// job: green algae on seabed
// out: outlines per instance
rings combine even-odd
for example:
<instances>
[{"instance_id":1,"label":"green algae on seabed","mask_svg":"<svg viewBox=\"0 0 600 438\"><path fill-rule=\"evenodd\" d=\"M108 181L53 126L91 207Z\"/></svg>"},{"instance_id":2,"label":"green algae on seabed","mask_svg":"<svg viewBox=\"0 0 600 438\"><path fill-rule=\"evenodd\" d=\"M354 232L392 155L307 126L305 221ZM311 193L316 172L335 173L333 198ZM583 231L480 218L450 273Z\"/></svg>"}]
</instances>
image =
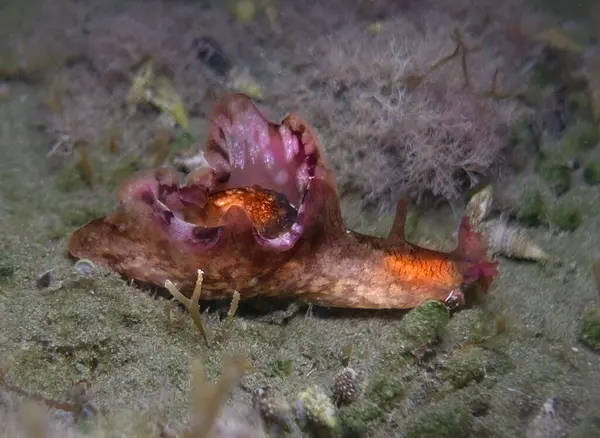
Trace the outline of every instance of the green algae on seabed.
<instances>
[{"instance_id":1,"label":"green algae on seabed","mask_svg":"<svg viewBox=\"0 0 600 438\"><path fill-rule=\"evenodd\" d=\"M473 419L468 405L460 400L453 402L448 399L428 407L417 417L409 421L404 437L409 438L445 438L466 437L471 435L471 432Z\"/></svg>"},{"instance_id":2,"label":"green algae on seabed","mask_svg":"<svg viewBox=\"0 0 600 438\"><path fill-rule=\"evenodd\" d=\"M464 341L476 341L486 337L485 317L477 308L456 314L444 328L448 312L440 306L437 320L423 330L431 336L421 336L409 327L412 316L401 322L376 316L331 318L305 316L290 318L287 325L273 325L254 317L239 317L222 350L250 350L255 371L244 379L243 389L235 393L234 398L248 401L248 390L274 382L289 396L314 383L326 385L339 365L336 354L345 344L353 344L353 365L369 371L373 383L365 398L342 412L342 421L351 424L363 414L370 430L368 436L396 436L404 431L414 436L521 436L529 416L552 394L568 398L576 408L572 421L583 419L573 432L575 437L597 436L600 428L596 407L600 404L599 355L575 343L581 308L592 296L588 286L589 274L578 267L588 266L600 244L600 200L597 191L583 190L574 183L570 193L587 214L585 224L567 236L551 234L539 228L531 231L557 250L564 264L541 271L528 265L501 260L500 275L483 304L493 326L493 315L505 311L515 320L515 329L503 345L516 369L478 382L474 379L458 393L445 393L442 401L436 388L425 394L420 405L409 405L407 427L398 427L396 412L382 411L376 403L401 411L398 405L411 398L408 375L412 373L429 382L438 381L437 363L419 353L424 348L441 353L434 341L438 334L449 347L448 360L454 359L452 348ZM143 403L166 387L171 396L165 417L173 421L188 412L189 359L200 354L206 359L209 374L216 378L222 366L221 350L208 352L197 341L197 332L189 320L180 332L169 333L163 302L123 282L116 274L104 272L94 278L92 286L68 284L59 291L36 291L34 282L41 269L52 268L59 279L67 275L73 265L64 257L66 241L49 238L54 217L67 209L79 209L100 199L103 205L114 205L114 195L95 186L91 191L82 186L67 195L56 190L56 175L47 172L44 142L21 121L35 120L36 114L24 107L37 101L31 90L15 83L14 96L29 98L10 101L1 110L0 146L4 155L1 163L19 163L20 173L0 171L0 190L9 210L17 210L15 214L2 213L3 233L7 234L10 251L6 253L11 275L0 280L0 335L0 349L14 357L10 378L28 389L60 397L69 386L71 378L91 377L97 404L127 418L110 432L123 436L134 423L142 434L154 426L150 410L137 422L129 409ZM456 226L447 209L428 213L420 225L425 231ZM490 396L488 409L470 416L473 406L467 402L485 384ZM294 364L289 374L267 377L273 358L290 359ZM538 224L546 221L543 207L529 216ZM210 313L205 320L210 329L219 326ZM22 175L36 175L40 178L26 178ZM73 227L64 227L65 236Z\"/></svg>"},{"instance_id":3,"label":"green algae on seabed","mask_svg":"<svg viewBox=\"0 0 600 438\"><path fill-rule=\"evenodd\" d=\"M559 200L552 208L550 212L550 222L562 230L567 231L573 231L579 228L583 223L583 216L579 206L576 202L568 200Z\"/></svg>"},{"instance_id":4,"label":"green algae on seabed","mask_svg":"<svg viewBox=\"0 0 600 438\"><path fill-rule=\"evenodd\" d=\"M543 180L546 181L553 193L557 196L561 196L570 190L572 183L572 178L571 171L566 164L558 163L542 163L540 170L540 174Z\"/></svg>"},{"instance_id":5,"label":"green algae on seabed","mask_svg":"<svg viewBox=\"0 0 600 438\"><path fill-rule=\"evenodd\" d=\"M538 226L547 223L547 208L543 193L537 188L528 188L523 194L521 202L517 211L517 220L525 226Z\"/></svg>"},{"instance_id":6,"label":"green algae on seabed","mask_svg":"<svg viewBox=\"0 0 600 438\"><path fill-rule=\"evenodd\" d=\"M352 405L342 408L340 413L345 429L355 434L364 434L391 413L405 394L408 381L404 376L412 372L411 368L418 357L422 355L425 348L433 342L448 322L450 315L449 310L443 303L436 301L428 301L407 313L403 318L400 326L392 336L392 346L382 354L373 370L369 379L362 399Z\"/></svg>"},{"instance_id":7,"label":"green algae on seabed","mask_svg":"<svg viewBox=\"0 0 600 438\"><path fill-rule=\"evenodd\" d=\"M441 335L444 345L455 346L465 343L482 341L496 334L497 332L497 325L496 316L480 308L473 308L464 310L454 315L444 329Z\"/></svg>"},{"instance_id":8,"label":"green algae on seabed","mask_svg":"<svg viewBox=\"0 0 600 438\"><path fill-rule=\"evenodd\" d=\"M397 335L403 347L409 350L414 350L423 347L437 336L450 319L450 311L444 303L437 301L429 301L408 312L402 320L402 324Z\"/></svg>"},{"instance_id":9,"label":"green algae on seabed","mask_svg":"<svg viewBox=\"0 0 600 438\"><path fill-rule=\"evenodd\" d=\"M588 121L582 121L584 122L579 122L572 125L567 128L561 140L564 151L570 153L576 153L592 149L598 144L599 138L598 127L595 123Z\"/></svg>"},{"instance_id":10,"label":"green algae on seabed","mask_svg":"<svg viewBox=\"0 0 600 438\"><path fill-rule=\"evenodd\" d=\"M589 306L583 311L581 319L580 339L583 344L595 351L600 351L600 306Z\"/></svg>"},{"instance_id":11,"label":"green algae on seabed","mask_svg":"<svg viewBox=\"0 0 600 438\"><path fill-rule=\"evenodd\" d=\"M9 253L4 250L0 250L0 281L12 277L14 274L16 269L13 260L9 257Z\"/></svg>"},{"instance_id":12,"label":"green algae on seabed","mask_svg":"<svg viewBox=\"0 0 600 438\"><path fill-rule=\"evenodd\" d=\"M573 91L566 96L566 103L565 101L567 124L570 124L580 120L593 120L593 107L590 99L588 89L583 90Z\"/></svg>"},{"instance_id":13,"label":"green algae on seabed","mask_svg":"<svg viewBox=\"0 0 600 438\"><path fill-rule=\"evenodd\" d=\"M583 180L589 185L595 186L600 184L600 164L595 162L591 162L586 164L585 165L583 171Z\"/></svg>"},{"instance_id":14,"label":"green algae on seabed","mask_svg":"<svg viewBox=\"0 0 600 438\"><path fill-rule=\"evenodd\" d=\"M375 430L380 423L384 423L385 418L393 411L400 401L405 396L407 383L404 378L398 363L396 363L393 370L386 371L380 362L378 367L371 376L362 398L356 402L340 408L340 420L344 430L352 436L364 436L369 430ZM404 363L406 369L404 373L408 372L408 361L402 363Z\"/></svg>"},{"instance_id":15,"label":"green algae on seabed","mask_svg":"<svg viewBox=\"0 0 600 438\"><path fill-rule=\"evenodd\" d=\"M514 369L514 365L510 359L504 354L484 346L472 345L468 345L458 350L449 358L441 364L441 378L445 381L449 382L455 389L460 389L468 385L472 382L478 382L482 380L487 376L491 374L503 374Z\"/></svg>"}]
</instances>

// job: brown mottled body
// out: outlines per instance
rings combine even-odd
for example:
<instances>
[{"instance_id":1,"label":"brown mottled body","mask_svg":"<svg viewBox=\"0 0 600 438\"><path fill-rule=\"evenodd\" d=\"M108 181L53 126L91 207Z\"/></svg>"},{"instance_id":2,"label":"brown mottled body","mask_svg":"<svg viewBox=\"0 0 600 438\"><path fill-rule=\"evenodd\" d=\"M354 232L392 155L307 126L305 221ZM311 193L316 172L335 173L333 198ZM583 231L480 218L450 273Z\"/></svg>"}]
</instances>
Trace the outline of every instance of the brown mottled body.
<instances>
[{"instance_id":1,"label":"brown mottled body","mask_svg":"<svg viewBox=\"0 0 600 438\"><path fill-rule=\"evenodd\" d=\"M183 294L192 295L198 268L204 272L203 299L230 298L237 289L242 299L256 296L294 298L325 306L355 308L412 308L428 300L460 300L461 287L479 281L486 290L496 273L496 263L487 260L485 245L464 218L459 231L459 243L456 251L444 253L417 247L404 240L405 209L403 201L398 204L395 222L387 239L367 236L346 230L343 224L333 173L325 166L316 134L298 116L290 115L280 124L269 123L246 96L233 95L216 105L206 148L207 159L211 166L191 173L182 184L176 171L164 168L133 177L123 183L118 193L120 202L116 211L77 230L69 239L69 251L75 258L86 258L111 267L126 276L142 282L163 286L166 280L174 282Z\"/></svg>"},{"instance_id":2,"label":"brown mottled body","mask_svg":"<svg viewBox=\"0 0 600 438\"><path fill-rule=\"evenodd\" d=\"M203 298L210 299L230 298L236 289L243 299L259 296L297 299L325 306L349 308L413 308L427 300L445 300L460 288L463 278L459 262L453 255L424 249L406 242L398 232L403 230L404 216L401 211L396 218L397 223L388 238L379 238L355 233L338 227L341 214L337 203L324 205L325 216L314 216L307 226L307 231L292 249L280 252L269 250L257 245L249 221L248 227L230 229L222 234L216 246L197 254L186 246L174 245L170 235L163 236L152 217L153 212L150 206L140 203L136 207L135 221L130 221L132 211L118 211L105 219L96 220L72 235L69 244L71 253L77 257L93 259L142 282L161 285L168 279L174 282L185 295L191 296L199 267L204 271ZM230 220L244 222L243 214L238 211L239 218L229 216ZM314 199L315 205L326 201L328 195L321 200ZM104 242L111 242L111 247L107 249ZM325 188L320 194L329 192Z\"/></svg>"},{"instance_id":3,"label":"brown mottled body","mask_svg":"<svg viewBox=\"0 0 600 438\"><path fill-rule=\"evenodd\" d=\"M316 304L333 307L378 309L385 308L413 308L428 300L446 300L452 293L460 290L462 277L454 262L448 256L426 252L421 248L405 253L389 253L383 250L370 247L359 239L352 233L348 233L345 237L318 248L307 245L301 248L294 258L284 263L259 286L258 294L266 296L283 296L293 297Z\"/></svg>"}]
</instances>

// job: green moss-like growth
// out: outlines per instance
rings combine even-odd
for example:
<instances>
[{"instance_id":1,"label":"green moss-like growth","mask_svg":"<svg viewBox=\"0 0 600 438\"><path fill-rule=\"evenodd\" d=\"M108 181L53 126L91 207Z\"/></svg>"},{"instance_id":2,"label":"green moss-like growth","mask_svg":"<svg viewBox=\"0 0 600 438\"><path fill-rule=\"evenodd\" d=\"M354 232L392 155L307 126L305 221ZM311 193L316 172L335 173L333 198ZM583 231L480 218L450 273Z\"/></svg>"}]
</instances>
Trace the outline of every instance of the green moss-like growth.
<instances>
[{"instance_id":1,"label":"green moss-like growth","mask_svg":"<svg viewBox=\"0 0 600 438\"><path fill-rule=\"evenodd\" d=\"M571 153L588 150L595 147L599 140L598 128L594 123L587 121L580 122L568 127L564 133L562 140L563 149L567 152Z\"/></svg>"},{"instance_id":2,"label":"green moss-like growth","mask_svg":"<svg viewBox=\"0 0 600 438\"><path fill-rule=\"evenodd\" d=\"M600 351L600 306L591 306L586 308L583 312L581 320L580 337L581 342L588 347L596 351Z\"/></svg>"},{"instance_id":3,"label":"green moss-like growth","mask_svg":"<svg viewBox=\"0 0 600 438\"><path fill-rule=\"evenodd\" d=\"M524 193L520 206L517 212L517 220L522 224L526 226L539 226L547 223L546 205L542 193L537 189L530 189Z\"/></svg>"},{"instance_id":4,"label":"green moss-like growth","mask_svg":"<svg viewBox=\"0 0 600 438\"><path fill-rule=\"evenodd\" d=\"M100 204L93 204L77 208L67 208L60 213L60 219L63 225L71 227L83 225L91 220L95 219L102 216L104 212Z\"/></svg>"},{"instance_id":5,"label":"green moss-like growth","mask_svg":"<svg viewBox=\"0 0 600 438\"><path fill-rule=\"evenodd\" d=\"M560 202L552 209L550 217L550 221L559 228L566 231L573 231L580 227L583 223L583 217L581 212L577 206L572 202Z\"/></svg>"},{"instance_id":6,"label":"green moss-like growth","mask_svg":"<svg viewBox=\"0 0 600 438\"><path fill-rule=\"evenodd\" d=\"M110 188L114 188L118 187L121 182L126 178L135 172L142 168L142 164L139 158L133 158L128 160L121 163L106 175L106 183Z\"/></svg>"},{"instance_id":7,"label":"green moss-like growth","mask_svg":"<svg viewBox=\"0 0 600 438\"><path fill-rule=\"evenodd\" d=\"M9 278L13 276L16 269L9 255L6 251L0 251L0 281L4 279Z\"/></svg>"},{"instance_id":8,"label":"green moss-like growth","mask_svg":"<svg viewBox=\"0 0 600 438\"><path fill-rule=\"evenodd\" d=\"M436 301L428 301L407 313L403 319L399 334L404 345L411 350L419 348L426 345L436 337L446 325L449 320L449 310L442 302Z\"/></svg>"},{"instance_id":9,"label":"green moss-like growth","mask_svg":"<svg viewBox=\"0 0 600 438\"><path fill-rule=\"evenodd\" d=\"M33 344L11 356L11 365L8 371L7 381L12 382L19 382L23 389L33 392L41 392L55 396L63 394L65 389L68 388L73 376L78 376L73 371L75 367L64 366L66 362L64 358L57 357L42 346L38 344ZM59 361L61 366L56 366Z\"/></svg>"},{"instance_id":10,"label":"green moss-like growth","mask_svg":"<svg viewBox=\"0 0 600 438\"><path fill-rule=\"evenodd\" d=\"M458 313L452 318L444 330L442 336L444 343L448 345L456 345L463 342L472 342L480 341L495 334L497 330L497 326L495 317L487 313L483 310L478 308L464 310Z\"/></svg>"},{"instance_id":11,"label":"green moss-like growth","mask_svg":"<svg viewBox=\"0 0 600 438\"><path fill-rule=\"evenodd\" d=\"M377 424L384 422L386 417L393 411L399 401L404 397L405 391L405 383L399 376L394 373L376 373L370 380L362 399L352 404L342 407L339 412L340 418L344 431L344 436L364 436L368 430L375 428Z\"/></svg>"},{"instance_id":12,"label":"green moss-like growth","mask_svg":"<svg viewBox=\"0 0 600 438\"><path fill-rule=\"evenodd\" d=\"M396 403L404 396L405 390L405 383L399 376L392 374L375 374L370 380L364 395L366 400L368 400L376 406L380 411L389 413L394 408Z\"/></svg>"},{"instance_id":13,"label":"green moss-like growth","mask_svg":"<svg viewBox=\"0 0 600 438\"><path fill-rule=\"evenodd\" d=\"M541 94L541 90L543 90L554 81L557 76L557 72L555 70L549 63L544 63L540 62L532 69L529 81L531 87L535 89L540 89L539 94Z\"/></svg>"},{"instance_id":14,"label":"green moss-like growth","mask_svg":"<svg viewBox=\"0 0 600 438\"><path fill-rule=\"evenodd\" d=\"M291 359L277 359L269 364L266 374L269 377L273 377L277 376L281 377L285 377L289 376L292 372L293 368L293 363Z\"/></svg>"},{"instance_id":15,"label":"green moss-like growth","mask_svg":"<svg viewBox=\"0 0 600 438\"><path fill-rule=\"evenodd\" d=\"M368 436L368 432L374 429L385 417L385 413L378 408L374 403L364 399L349 405L343 406L339 411L339 417L342 430L342 436L355 437L361 437Z\"/></svg>"},{"instance_id":16,"label":"green moss-like growth","mask_svg":"<svg viewBox=\"0 0 600 438\"><path fill-rule=\"evenodd\" d=\"M544 163L540 169L540 174L543 180L546 181L550 188L556 196L560 196L570 190L571 186L572 178L570 169L565 164L549 163Z\"/></svg>"},{"instance_id":17,"label":"green moss-like growth","mask_svg":"<svg viewBox=\"0 0 600 438\"><path fill-rule=\"evenodd\" d=\"M579 120L592 119L593 115L593 109L588 94L589 94L587 90L579 90L571 92L567 95L565 104L568 122Z\"/></svg>"},{"instance_id":18,"label":"green moss-like growth","mask_svg":"<svg viewBox=\"0 0 600 438\"><path fill-rule=\"evenodd\" d=\"M507 357L488 349L479 346L471 345L457 351L450 359L443 363L441 375L442 379L450 383L455 389L459 389L468 385L473 381L478 382L491 373L503 374L513 369L513 364Z\"/></svg>"},{"instance_id":19,"label":"green moss-like growth","mask_svg":"<svg viewBox=\"0 0 600 438\"><path fill-rule=\"evenodd\" d=\"M58 240L66 236L71 232L71 228L61 223L61 224L52 227L48 229L46 233L41 235L40 240L41 242L45 239L52 241Z\"/></svg>"},{"instance_id":20,"label":"green moss-like growth","mask_svg":"<svg viewBox=\"0 0 600 438\"><path fill-rule=\"evenodd\" d=\"M472 419L469 408L466 404L443 402L439 404L431 406L410 422L407 427L405 436L408 438L444 438L465 437L470 436L472 428Z\"/></svg>"},{"instance_id":21,"label":"green moss-like growth","mask_svg":"<svg viewBox=\"0 0 600 438\"><path fill-rule=\"evenodd\" d=\"M177 152L189 148L194 144L195 140L194 136L189 132L183 131L177 135L173 140L170 146L170 156Z\"/></svg>"},{"instance_id":22,"label":"green moss-like growth","mask_svg":"<svg viewBox=\"0 0 600 438\"><path fill-rule=\"evenodd\" d=\"M527 145L533 143L535 140L535 135L530 120L524 120L516 123L512 125L509 138L511 143L513 146L520 145Z\"/></svg>"},{"instance_id":23,"label":"green moss-like growth","mask_svg":"<svg viewBox=\"0 0 600 438\"><path fill-rule=\"evenodd\" d=\"M59 190L65 192L71 192L89 187L82 178L81 173L75 165L71 167L67 167L63 169L57 174L56 181L56 185Z\"/></svg>"},{"instance_id":24,"label":"green moss-like growth","mask_svg":"<svg viewBox=\"0 0 600 438\"><path fill-rule=\"evenodd\" d=\"M330 397L322 387L317 385L314 385L302 391L297 396L297 403L307 422L308 429L314 431L317 436L321 436L325 438L336 436L340 426L338 413Z\"/></svg>"},{"instance_id":25,"label":"green moss-like growth","mask_svg":"<svg viewBox=\"0 0 600 438\"><path fill-rule=\"evenodd\" d=\"M600 164L593 162L585 165L583 171L583 178L586 183L590 185L596 185L600 184Z\"/></svg>"}]
</instances>

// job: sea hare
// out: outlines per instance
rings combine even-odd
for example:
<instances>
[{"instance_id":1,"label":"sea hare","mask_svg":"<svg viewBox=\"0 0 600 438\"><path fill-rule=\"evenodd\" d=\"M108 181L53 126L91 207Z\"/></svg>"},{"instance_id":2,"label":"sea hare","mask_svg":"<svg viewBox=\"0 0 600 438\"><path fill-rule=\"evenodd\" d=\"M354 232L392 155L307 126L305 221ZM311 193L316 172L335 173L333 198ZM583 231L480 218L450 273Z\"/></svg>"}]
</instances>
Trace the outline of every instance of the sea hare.
<instances>
[{"instance_id":1,"label":"sea hare","mask_svg":"<svg viewBox=\"0 0 600 438\"><path fill-rule=\"evenodd\" d=\"M119 204L115 211L76 230L69 240L69 253L76 258L85 258L110 267L127 277L143 283L164 286L166 279L174 282L181 292L189 296L193 290L198 269L204 272L203 299L229 298L237 289L242 299L253 297L282 297L333 307L382 309L415 307L428 300L438 300L460 306L465 288L476 284L486 291L497 274L497 262L488 260L487 249L481 236L471 228L467 217L460 223L457 249L449 253L438 252L413 245L404 239L405 202L398 202L395 222L387 239L347 231L343 223L334 175L325 162L321 145L313 129L297 115L291 113L279 124L268 121L249 97L234 93L217 102L209 118L210 126L204 152L208 164L184 176L174 169L166 167L136 175L122 183L118 191Z\"/></svg>"}]
</instances>

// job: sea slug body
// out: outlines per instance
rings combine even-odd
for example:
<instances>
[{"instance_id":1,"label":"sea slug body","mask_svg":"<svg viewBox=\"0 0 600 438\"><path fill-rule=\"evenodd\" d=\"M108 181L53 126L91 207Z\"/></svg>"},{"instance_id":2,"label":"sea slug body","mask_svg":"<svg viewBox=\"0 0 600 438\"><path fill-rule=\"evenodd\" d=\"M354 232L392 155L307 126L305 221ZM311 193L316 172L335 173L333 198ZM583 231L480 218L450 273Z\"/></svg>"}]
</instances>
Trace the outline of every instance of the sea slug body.
<instances>
[{"instance_id":1,"label":"sea slug body","mask_svg":"<svg viewBox=\"0 0 600 438\"><path fill-rule=\"evenodd\" d=\"M497 275L497 262L489 260L485 242L466 217L461 221L457 248L449 254L422 248L407 242L404 236L405 202L398 202L395 222L388 237L381 238L348 231L343 224L334 173L327 167L318 137L310 126L296 114L290 114L279 124L268 121L249 97L234 93L217 102L209 118L210 127L204 150L207 165L183 176L173 168L161 168L136 175L122 183L117 194L119 203L114 213L92 221L74 232L69 239L69 253L76 258L84 258L110 267L128 278L159 286L170 280L186 295L192 294L198 269L204 272L203 299L230 298L236 290L242 299L253 297L284 297L332 307L382 309L415 307L428 300L439 300L460 306L466 286L479 285L485 292Z\"/></svg>"}]
</instances>

